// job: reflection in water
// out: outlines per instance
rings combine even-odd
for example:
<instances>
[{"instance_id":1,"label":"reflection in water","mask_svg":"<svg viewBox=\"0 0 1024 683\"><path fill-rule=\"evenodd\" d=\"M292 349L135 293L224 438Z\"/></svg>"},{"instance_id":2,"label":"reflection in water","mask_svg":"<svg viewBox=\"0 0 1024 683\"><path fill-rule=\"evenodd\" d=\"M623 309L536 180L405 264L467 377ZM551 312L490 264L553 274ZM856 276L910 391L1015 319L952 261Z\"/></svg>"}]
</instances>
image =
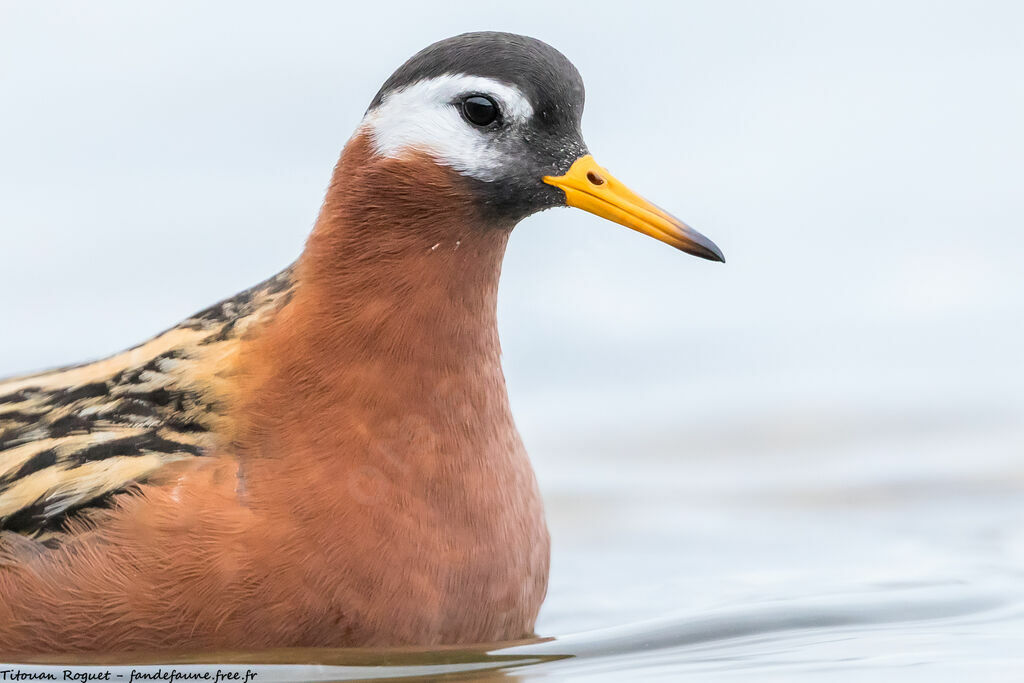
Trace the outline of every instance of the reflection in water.
<instances>
[{"instance_id":1,"label":"reflection in water","mask_svg":"<svg viewBox=\"0 0 1024 683\"><path fill-rule=\"evenodd\" d=\"M117 680L130 680L132 669L149 673L174 670L186 674L210 670L211 663L226 671L257 671L257 681L314 681L386 679L427 680L444 675L449 680L525 680L549 675L556 678L584 676L618 680L627 675L652 677L700 671L704 676L752 670L763 676L792 677L801 672L846 674L918 664L946 634L954 634L962 647L942 652L946 665L956 665L956 654L966 655L965 665L979 666L969 641L998 628L1019 633L1024 623L1024 594L1009 581L1003 585L973 586L956 583L880 589L875 591L723 609L696 616L669 618L553 638L475 648L350 650L296 649L242 653L227 652L173 657L89 657L68 659L37 658L20 670L27 672L48 670L44 664L74 665L79 672L111 670ZM986 660L1001 670L1024 666L1024 653L1011 649L1009 634L999 657ZM925 680L934 680L934 669L920 671ZM851 648L850 643L860 640L863 645Z\"/></svg>"}]
</instances>

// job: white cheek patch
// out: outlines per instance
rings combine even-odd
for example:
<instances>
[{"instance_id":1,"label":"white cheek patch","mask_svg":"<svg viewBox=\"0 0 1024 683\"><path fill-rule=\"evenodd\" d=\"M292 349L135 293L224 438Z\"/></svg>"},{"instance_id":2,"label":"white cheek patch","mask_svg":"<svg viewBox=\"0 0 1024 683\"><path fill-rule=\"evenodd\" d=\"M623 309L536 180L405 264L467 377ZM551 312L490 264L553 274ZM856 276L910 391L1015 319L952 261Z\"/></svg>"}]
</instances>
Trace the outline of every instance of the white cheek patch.
<instances>
[{"instance_id":1,"label":"white cheek patch","mask_svg":"<svg viewBox=\"0 0 1024 683\"><path fill-rule=\"evenodd\" d=\"M525 126L533 115L532 105L517 88L489 78L456 74L419 81L389 93L378 106L366 114L357 132L368 132L376 155L398 159L413 151L421 151L462 174L486 181L492 181L500 177L500 169L508 161L507 130L502 133L473 126L463 118L456 104L464 96L474 94L487 95L496 101L506 126L512 130Z\"/></svg>"}]
</instances>

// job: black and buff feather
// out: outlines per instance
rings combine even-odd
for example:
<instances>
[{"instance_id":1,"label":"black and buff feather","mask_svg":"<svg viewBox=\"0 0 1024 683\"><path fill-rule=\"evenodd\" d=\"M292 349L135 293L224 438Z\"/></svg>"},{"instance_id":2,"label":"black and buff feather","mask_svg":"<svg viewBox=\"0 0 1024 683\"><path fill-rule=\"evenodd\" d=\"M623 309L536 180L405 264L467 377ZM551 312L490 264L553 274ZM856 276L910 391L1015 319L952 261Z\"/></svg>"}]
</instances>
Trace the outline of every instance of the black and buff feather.
<instances>
[{"instance_id":1,"label":"black and buff feather","mask_svg":"<svg viewBox=\"0 0 1024 683\"><path fill-rule=\"evenodd\" d=\"M19 534L49 543L58 541L62 527L69 518L84 509L109 504L113 496L149 479L166 465L183 459L201 457L214 446L215 425L225 412L218 388L231 372L232 355L249 328L288 301L292 287L292 272L290 268L272 278L202 311L139 346L100 361L0 381L0 535Z\"/></svg>"}]
</instances>

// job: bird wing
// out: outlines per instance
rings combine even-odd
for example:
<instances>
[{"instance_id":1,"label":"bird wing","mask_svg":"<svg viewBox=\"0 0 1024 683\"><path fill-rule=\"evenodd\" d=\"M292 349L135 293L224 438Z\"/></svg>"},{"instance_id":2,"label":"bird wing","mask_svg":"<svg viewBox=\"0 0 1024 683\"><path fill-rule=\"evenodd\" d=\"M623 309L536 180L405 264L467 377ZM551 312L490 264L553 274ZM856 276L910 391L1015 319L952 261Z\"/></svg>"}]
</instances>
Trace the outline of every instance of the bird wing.
<instances>
[{"instance_id":1,"label":"bird wing","mask_svg":"<svg viewBox=\"0 0 1024 683\"><path fill-rule=\"evenodd\" d=\"M241 341L290 299L292 276L291 267L271 279L200 312L145 343L114 356L92 363L0 381L0 538L13 532L43 541L59 541L66 520L87 508L108 504L114 496L150 479L153 475L170 463L206 456L216 443L219 425L224 418L223 388L233 371L233 360Z\"/></svg>"}]
</instances>

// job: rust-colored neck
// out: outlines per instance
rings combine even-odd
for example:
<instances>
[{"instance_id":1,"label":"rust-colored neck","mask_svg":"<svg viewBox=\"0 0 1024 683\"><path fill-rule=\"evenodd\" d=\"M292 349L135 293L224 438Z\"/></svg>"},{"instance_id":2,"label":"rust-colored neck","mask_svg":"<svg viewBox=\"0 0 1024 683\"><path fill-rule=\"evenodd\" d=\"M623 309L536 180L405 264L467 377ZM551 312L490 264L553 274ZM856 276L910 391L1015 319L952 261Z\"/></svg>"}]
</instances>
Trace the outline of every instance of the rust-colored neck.
<instances>
[{"instance_id":1,"label":"rust-colored neck","mask_svg":"<svg viewBox=\"0 0 1024 683\"><path fill-rule=\"evenodd\" d=\"M514 638L529 634L547 586L548 539L535 479L512 419L502 372L496 324L496 294L509 227L484 224L455 173L424 158L389 160L372 157L359 136L349 144L335 170L323 209L299 264L293 299L241 354L236 447L240 457L239 486L245 505L270 519L259 545L288 548L305 558L300 581L317 583L321 591L337 590L338 571L346 572L337 606L370 631L353 638L359 643L468 642ZM294 571L281 562L280 572Z\"/></svg>"},{"instance_id":2,"label":"rust-colored neck","mask_svg":"<svg viewBox=\"0 0 1024 683\"><path fill-rule=\"evenodd\" d=\"M485 224L452 171L441 168L425 157L400 161L369 157L363 138L356 138L346 149L335 170L320 216L298 267L299 295L309 333L358 357L386 360L388 365L412 363L420 368L453 369L484 356L497 361L499 353L495 314L498 281L509 229Z\"/></svg>"},{"instance_id":3,"label":"rust-colored neck","mask_svg":"<svg viewBox=\"0 0 1024 683\"><path fill-rule=\"evenodd\" d=\"M436 417L435 411L470 406L481 413L474 421L510 422L496 325L497 287L509 229L484 223L454 173L423 157L399 160L372 157L363 138L357 136L346 148L334 172L323 208L298 265L293 298L258 340L243 352L241 422L254 431L240 435L240 444L253 455L275 457L283 431L311 421L322 427L325 417L344 408L347 423L359 414L368 426L415 416ZM317 449L317 455L338 459Z\"/></svg>"}]
</instances>

